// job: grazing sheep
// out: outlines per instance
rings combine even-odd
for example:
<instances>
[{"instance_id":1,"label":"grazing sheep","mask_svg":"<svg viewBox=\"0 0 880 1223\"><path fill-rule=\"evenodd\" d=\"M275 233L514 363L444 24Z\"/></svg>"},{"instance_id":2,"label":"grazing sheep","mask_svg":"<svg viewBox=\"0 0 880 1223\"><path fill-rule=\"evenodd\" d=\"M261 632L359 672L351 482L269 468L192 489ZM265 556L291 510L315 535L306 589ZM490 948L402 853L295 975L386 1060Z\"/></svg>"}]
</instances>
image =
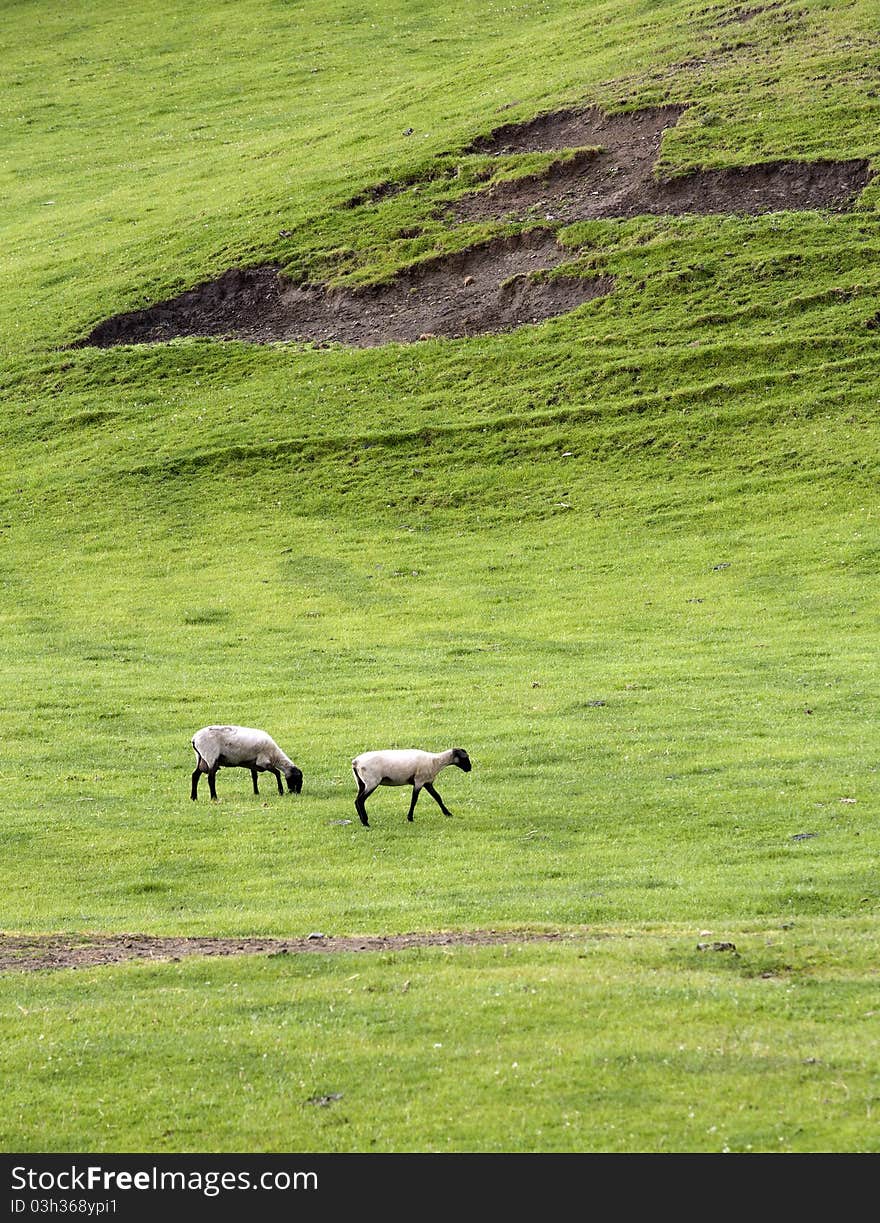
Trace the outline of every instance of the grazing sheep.
<instances>
[{"instance_id":1,"label":"grazing sheep","mask_svg":"<svg viewBox=\"0 0 880 1223\"><path fill-rule=\"evenodd\" d=\"M380 785L398 786L410 784L413 788L411 802L407 819L413 821L413 812L420 792L423 788L432 796L446 816L451 815L432 783L441 769L453 764L468 773L472 767L467 751L460 748L452 748L437 754L415 749L381 750L362 753L352 760L352 769L359 788L354 805L363 825L369 827L365 803L366 799Z\"/></svg>"},{"instance_id":2,"label":"grazing sheep","mask_svg":"<svg viewBox=\"0 0 880 1223\"><path fill-rule=\"evenodd\" d=\"M197 757L197 764L192 776L191 798L196 801L199 778L203 772L207 774L211 800L216 800L215 776L219 767L241 767L251 769L254 794L258 795L257 773L267 771L275 776L280 794L284 793L281 777L285 776L289 792L300 794L302 786L303 774L267 733L258 729L231 725L215 725L202 728L193 736L192 745Z\"/></svg>"}]
</instances>

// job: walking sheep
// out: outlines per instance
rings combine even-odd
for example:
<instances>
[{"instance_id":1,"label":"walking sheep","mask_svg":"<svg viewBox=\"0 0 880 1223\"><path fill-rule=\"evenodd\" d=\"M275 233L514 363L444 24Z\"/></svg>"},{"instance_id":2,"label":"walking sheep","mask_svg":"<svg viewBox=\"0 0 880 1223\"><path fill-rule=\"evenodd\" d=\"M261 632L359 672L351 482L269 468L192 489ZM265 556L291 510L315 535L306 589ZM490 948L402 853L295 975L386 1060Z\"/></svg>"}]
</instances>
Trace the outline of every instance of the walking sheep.
<instances>
[{"instance_id":1,"label":"walking sheep","mask_svg":"<svg viewBox=\"0 0 880 1223\"><path fill-rule=\"evenodd\" d=\"M437 754L415 749L403 749L370 751L359 755L352 760L352 768L358 787L355 807L363 826L370 827L364 802L379 785L397 786L410 784L413 788L407 820L413 821L413 814L420 791L424 788L438 804L446 817L452 815L432 783L441 769L453 764L466 772L471 772L472 765L467 752L460 748L451 748Z\"/></svg>"},{"instance_id":2,"label":"walking sheep","mask_svg":"<svg viewBox=\"0 0 880 1223\"><path fill-rule=\"evenodd\" d=\"M283 794L282 773L287 782L289 792L300 794L302 787L303 774L267 733L258 729L231 725L215 725L202 728L193 736L192 745L197 757L197 764L192 776L191 799L196 801L200 774L207 773L211 800L216 800L215 776L219 767L241 767L249 769L252 777L254 794L259 795L257 773L267 771L274 775L278 785L279 794Z\"/></svg>"}]
</instances>

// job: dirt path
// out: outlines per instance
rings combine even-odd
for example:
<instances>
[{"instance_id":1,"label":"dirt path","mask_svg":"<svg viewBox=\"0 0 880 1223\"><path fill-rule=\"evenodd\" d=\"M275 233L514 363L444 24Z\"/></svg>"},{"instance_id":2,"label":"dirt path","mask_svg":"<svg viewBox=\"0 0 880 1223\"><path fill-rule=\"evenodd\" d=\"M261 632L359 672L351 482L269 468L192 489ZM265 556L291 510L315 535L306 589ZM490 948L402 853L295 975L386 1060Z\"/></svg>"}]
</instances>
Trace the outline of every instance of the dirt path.
<instances>
[{"instance_id":1,"label":"dirt path","mask_svg":"<svg viewBox=\"0 0 880 1223\"><path fill-rule=\"evenodd\" d=\"M189 956L283 955L287 954L391 951L425 947L485 946L511 943L559 941L574 935L559 932L475 930L463 932L441 932L387 936L339 937L316 932L305 937L290 939L266 938L158 937L130 934L108 935L34 935L0 934L0 971L7 972L70 968L90 968L136 960L176 961Z\"/></svg>"}]
</instances>

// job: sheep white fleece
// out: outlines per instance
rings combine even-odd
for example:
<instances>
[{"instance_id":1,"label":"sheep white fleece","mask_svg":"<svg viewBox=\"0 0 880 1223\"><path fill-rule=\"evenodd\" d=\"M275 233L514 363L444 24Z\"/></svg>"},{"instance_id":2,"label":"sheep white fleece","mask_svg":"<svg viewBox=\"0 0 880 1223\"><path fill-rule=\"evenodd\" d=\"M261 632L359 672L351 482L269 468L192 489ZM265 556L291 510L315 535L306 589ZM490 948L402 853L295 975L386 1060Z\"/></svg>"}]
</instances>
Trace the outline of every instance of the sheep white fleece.
<instances>
[{"instance_id":1,"label":"sheep white fleece","mask_svg":"<svg viewBox=\"0 0 880 1223\"><path fill-rule=\"evenodd\" d=\"M445 815L451 815L432 783L442 769L453 764L469 773L472 767L468 754L463 748L450 748L437 754L418 749L386 749L362 753L352 760L352 769L359 788L355 806L363 826L369 826L365 805L366 798L380 785L396 786L411 785L413 789L408 818L411 822L419 793L423 788L434 798Z\"/></svg>"},{"instance_id":2,"label":"sheep white fleece","mask_svg":"<svg viewBox=\"0 0 880 1223\"><path fill-rule=\"evenodd\" d=\"M302 772L265 731L255 728L233 725L212 725L201 728L192 738L192 746L198 759L192 778L191 799L196 800L199 779L202 773L207 773L211 798L216 800L215 777L219 767L243 767L251 770L254 792L258 795L257 774L264 771L271 772L275 776L280 795L284 793L281 775L286 779L289 791L300 794L302 783Z\"/></svg>"}]
</instances>

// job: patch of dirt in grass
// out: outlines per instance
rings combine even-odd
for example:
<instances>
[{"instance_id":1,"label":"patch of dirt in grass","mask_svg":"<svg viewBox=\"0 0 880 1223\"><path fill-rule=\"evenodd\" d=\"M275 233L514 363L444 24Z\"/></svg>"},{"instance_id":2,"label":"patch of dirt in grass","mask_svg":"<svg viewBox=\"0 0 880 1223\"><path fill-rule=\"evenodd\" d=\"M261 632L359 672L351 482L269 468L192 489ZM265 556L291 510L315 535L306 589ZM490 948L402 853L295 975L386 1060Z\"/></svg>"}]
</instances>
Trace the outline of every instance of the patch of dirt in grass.
<instances>
[{"instance_id":1,"label":"patch of dirt in grass","mask_svg":"<svg viewBox=\"0 0 880 1223\"><path fill-rule=\"evenodd\" d=\"M260 342L291 340L325 345L336 342L362 347L442 336L449 338L501 331L561 314L614 288L610 277L536 276L576 257L576 252L559 245L552 230L538 229L485 242L462 252L427 260L405 271L388 284L352 289L286 283L275 267L230 270L214 282L202 284L172 300L147 309L116 316L101 324L80 345L104 347L116 344L153 343L183 336L218 336Z\"/></svg>"},{"instance_id":2,"label":"patch of dirt in grass","mask_svg":"<svg viewBox=\"0 0 880 1223\"><path fill-rule=\"evenodd\" d=\"M458 220L500 218L512 221L541 220L557 223L649 215L757 214L785 210L847 210L872 176L867 159L771 162L723 169L701 170L663 179L654 173L663 133L678 122L684 108L663 106L627 115L607 116L595 109L559 112L519 125L507 125L472 146L472 150L496 155L580 148L580 154L550 166L543 176L499 183L470 194L456 203L452 212Z\"/></svg>"},{"instance_id":3,"label":"patch of dirt in grass","mask_svg":"<svg viewBox=\"0 0 880 1223\"><path fill-rule=\"evenodd\" d=\"M455 338L504 331L559 315L615 288L611 276L543 275L577 256L557 242L554 230L573 221L671 214L756 214L779 210L848 209L871 177L867 160L797 162L789 161L698 171L666 178L656 175L656 164L664 131L678 123L685 108L670 105L610 116L595 108L565 110L499 128L464 151L487 156L491 181L491 157L555 151L565 154L538 174L495 182L460 198L445 213L449 225L486 220L533 224L531 229L487 241L460 252L433 257L404 270L388 283L354 289L287 281L276 266L233 269L166 302L106 319L74 347L161 342L184 336L221 337L255 342L290 341L363 347L437 337ZM397 188L387 181L356 199L381 201Z\"/></svg>"},{"instance_id":4,"label":"patch of dirt in grass","mask_svg":"<svg viewBox=\"0 0 880 1223\"><path fill-rule=\"evenodd\" d=\"M502 125L488 135L477 138L464 152L491 154L546 152L587 147L604 146L615 149L635 163L653 165L663 132L676 124L687 108L682 106L663 106L643 109L639 111L607 115L597 108L573 108L541 114L530 120Z\"/></svg>"},{"instance_id":5,"label":"patch of dirt in grass","mask_svg":"<svg viewBox=\"0 0 880 1223\"><path fill-rule=\"evenodd\" d=\"M105 935L76 935L62 934L32 935L0 934L0 971L28 971L70 968L90 968L136 960L173 961L192 956L284 955L305 953L384 952L424 947L484 946L513 943L559 941L575 935L559 932L475 930L476 931L345 937L316 932L308 936L290 939L270 938L157 937L131 934Z\"/></svg>"}]
</instances>

